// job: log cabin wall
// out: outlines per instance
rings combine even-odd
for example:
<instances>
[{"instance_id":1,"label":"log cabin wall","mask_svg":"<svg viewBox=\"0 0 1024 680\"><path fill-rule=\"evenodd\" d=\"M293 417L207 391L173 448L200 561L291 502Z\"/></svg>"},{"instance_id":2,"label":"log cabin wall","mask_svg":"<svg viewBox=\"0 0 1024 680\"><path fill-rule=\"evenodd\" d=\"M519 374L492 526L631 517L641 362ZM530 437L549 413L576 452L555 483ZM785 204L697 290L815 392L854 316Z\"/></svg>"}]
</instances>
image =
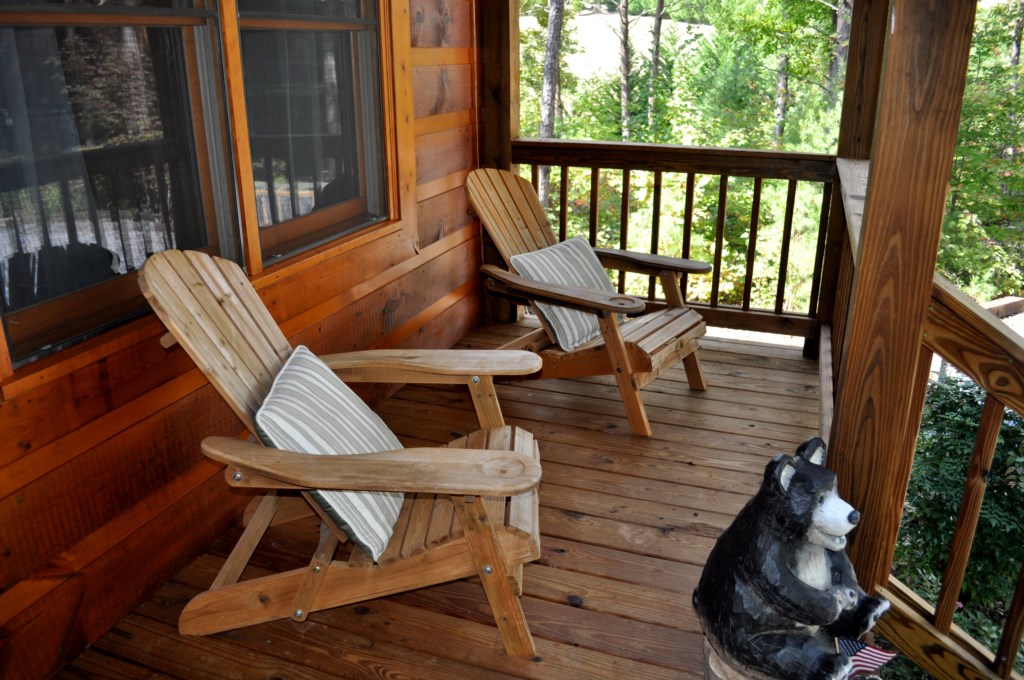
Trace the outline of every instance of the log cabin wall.
<instances>
[{"instance_id":1,"label":"log cabin wall","mask_svg":"<svg viewBox=\"0 0 1024 680\"><path fill-rule=\"evenodd\" d=\"M206 435L240 433L241 425L181 349L161 347L162 326L151 315L13 372L0 386L0 677L44 678L114 624L152 588L166 580L237 517L249 498L228 489L217 466L204 459L197 444ZM394 124L385 132L396 136L403 219L294 258L260 273L254 284L291 341L321 352L384 347L448 347L477 324L481 313L478 271L481 251L478 225L469 215L462 185L467 172L477 165L477 0L395 0L389 4L393 47L385 59L395 71ZM385 394L366 393L371 402Z\"/></svg>"}]
</instances>

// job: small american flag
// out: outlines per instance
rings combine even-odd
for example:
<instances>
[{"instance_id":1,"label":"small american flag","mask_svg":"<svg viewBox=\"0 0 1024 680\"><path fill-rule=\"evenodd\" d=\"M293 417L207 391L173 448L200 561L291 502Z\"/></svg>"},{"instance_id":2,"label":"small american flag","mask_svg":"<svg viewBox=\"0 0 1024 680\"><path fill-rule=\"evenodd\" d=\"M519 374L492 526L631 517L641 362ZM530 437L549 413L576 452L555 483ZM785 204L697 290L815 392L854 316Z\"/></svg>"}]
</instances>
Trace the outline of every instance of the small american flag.
<instances>
[{"instance_id":1,"label":"small american flag","mask_svg":"<svg viewBox=\"0 0 1024 680\"><path fill-rule=\"evenodd\" d=\"M897 652L890 652L868 644L849 638L836 638L836 645L837 651L849 657L853 665L848 677L854 677L858 675L875 673L886 663L897 656Z\"/></svg>"}]
</instances>

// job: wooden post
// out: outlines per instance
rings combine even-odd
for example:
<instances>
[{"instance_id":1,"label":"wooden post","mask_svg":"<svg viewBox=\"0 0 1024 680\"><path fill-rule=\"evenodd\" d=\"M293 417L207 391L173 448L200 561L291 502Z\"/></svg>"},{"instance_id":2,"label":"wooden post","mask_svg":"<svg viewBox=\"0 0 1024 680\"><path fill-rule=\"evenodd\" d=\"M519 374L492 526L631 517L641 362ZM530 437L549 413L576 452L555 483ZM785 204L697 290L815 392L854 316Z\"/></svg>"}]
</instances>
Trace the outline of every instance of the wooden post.
<instances>
[{"instance_id":1,"label":"wooden post","mask_svg":"<svg viewBox=\"0 0 1024 680\"><path fill-rule=\"evenodd\" d=\"M876 113L880 89L885 40L889 22L889 0L858 0L853 3L849 52L837 154L841 158L864 159L869 158L875 129Z\"/></svg>"},{"instance_id":2,"label":"wooden post","mask_svg":"<svg viewBox=\"0 0 1024 680\"><path fill-rule=\"evenodd\" d=\"M511 141L519 136L519 31L518 26L519 0L488 0L480 4L480 19L478 37L481 52L480 95L480 166L511 169Z\"/></svg>"},{"instance_id":3,"label":"wooden post","mask_svg":"<svg viewBox=\"0 0 1024 680\"><path fill-rule=\"evenodd\" d=\"M393 135L387 147L388 161L396 163L396 171L389 179L397 179L397 194L393 188L389 188L389 201L397 201L398 215L401 219L403 231L411 243L418 245L417 174L415 123L413 96L413 69L411 45L411 12L409 0L390 0L381 6L388 13L382 16L382 23L390 16L390 25L382 26L382 68L390 68L394 79L393 99L388 102L393 93L385 93L385 134ZM389 207L389 213L393 218L396 212L394 207ZM390 118L393 109L394 119Z\"/></svg>"},{"instance_id":4,"label":"wooden post","mask_svg":"<svg viewBox=\"0 0 1024 680\"><path fill-rule=\"evenodd\" d=\"M237 0L225 0L221 3L220 18L220 36L223 47L225 78L225 86L228 92L228 115L231 125L231 136L240 214L243 254L247 271L250 276L255 276L263 271L263 259L260 241L255 186L252 165L248 119L244 110L244 79L241 61L240 32L237 4Z\"/></svg>"},{"instance_id":5,"label":"wooden post","mask_svg":"<svg viewBox=\"0 0 1024 680\"><path fill-rule=\"evenodd\" d=\"M893 0L871 159L871 167L845 355L840 371L829 464L838 473L841 492L864 516L848 548L862 585L870 591L887 582L908 480L906 461L913 457L914 446L905 435L912 410L912 392L921 344L921 329L930 294L965 81L976 3L962 0Z\"/></svg>"},{"instance_id":6,"label":"wooden post","mask_svg":"<svg viewBox=\"0 0 1024 680\"><path fill-rule=\"evenodd\" d=\"M479 96L480 120L478 133L480 166L510 170L512 162L512 140L519 137L519 0L487 0L480 3L477 38L480 49ZM516 321L523 311L510 301L487 294L485 311L487 320L497 322ZM482 233L483 263L504 266L503 261L488 233Z\"/></svg>"},{"instance_id":7,"label":"wooden post","mask_svg":"<svg viewBox=\"0 0 1024 680\"><path fill-rule=\"evenodd\" d=\"M852 8L850 45L838 142L837 154L840 158L865 159L869 157L874 131L886 34L888 26L888 0L856 0ZM817 315L818 324L837 324L833 316L844 311L836 309L835 300L842 257L843 231L847 228L840 190L832 191ZM841 363L842 357L833 356L836 367Z\"/></svg>"}]
</instances>

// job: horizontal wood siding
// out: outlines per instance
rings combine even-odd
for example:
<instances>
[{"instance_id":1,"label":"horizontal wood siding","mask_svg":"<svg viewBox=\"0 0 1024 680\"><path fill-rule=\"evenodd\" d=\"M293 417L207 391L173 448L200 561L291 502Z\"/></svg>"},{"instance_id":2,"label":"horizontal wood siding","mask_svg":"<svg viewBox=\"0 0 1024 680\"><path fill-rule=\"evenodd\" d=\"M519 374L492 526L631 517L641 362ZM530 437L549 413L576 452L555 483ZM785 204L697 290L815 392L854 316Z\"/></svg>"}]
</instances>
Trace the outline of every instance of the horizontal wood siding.
<instances>
[{"instance_id":1,"label":"horizontal wood siding","mask_svg":"<svg viewBox=\"0 0 1024 680\"><path fill-rule=\"evenodd\" d=\"M236 519L249 497L226 487L218 467L204 459L197 445L205 435L241 433L241 425L180 347L162 348L163 325L150 316L22 369L0 386L0 677L43 678L107 630L149 592L186 564ZM396 139L415 139L415 153L396 153L401 185L415 177L415 190L393 192L404 216L398 224L383 225L262 272L253 283L291 342L322 352L389 347L449 347L476 326L481 315L479 228L467 213L461 178L476 164L475 1L399 0L389 3L396 25L393 64L408 80L395 88ZM380 401L395 388L362 389L367 400Z\"/></svg>"}]
</instances>

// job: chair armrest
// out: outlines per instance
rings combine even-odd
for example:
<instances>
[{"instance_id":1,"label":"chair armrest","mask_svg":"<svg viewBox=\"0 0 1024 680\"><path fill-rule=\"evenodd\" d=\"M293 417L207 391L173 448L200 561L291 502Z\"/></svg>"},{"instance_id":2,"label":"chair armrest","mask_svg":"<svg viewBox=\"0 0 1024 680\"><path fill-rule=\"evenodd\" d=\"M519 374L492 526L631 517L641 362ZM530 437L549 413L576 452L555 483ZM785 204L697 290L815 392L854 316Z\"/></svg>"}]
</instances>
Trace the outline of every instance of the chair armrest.
<instances>
[{"instance_id":1,"label":"chair armrest","mask_svg":"<svg viewBox=\"0 0 1024 680\"><path fill-rule=\"evenodd\" d=\"M201 444L205 455L229 466L229 481L236 486L253 486L246 478L247 473L255 473L257 484L261 478L285 482L285 488L326 489L481 495L514 495L535 487L541 479L541 466L531 455L514 451L454 448L414 448L354 455L314 455L271 448L256 443L228 437L207 437Z\"/></svg>"},{"instance_id":2,"label":"chair armrest","mask_svg":"<svg viewBox=\"0 0 1024 680\"><path fill-rule=\"evenodd\" d=\"M517 376L528 375L540 370L543 361L534 353L516 350L396 350L372 350L326 355L319 357L344 380L351 382L370 382L440 384L461 384L480 376Z\"/></svg>"},{"instance_id":3,"label":"chair armrest","mask_svg":"<svg viewBox=\"0 0 1024 680\"><path fill-rule=\"evenodd\" d=\"M666 271L672 272L702 274L709 273L712 268L710 264L681 258L611 249L595 248L595 253L603 265L607 267L636 273L657 276Z\"/></svg>"},{"instance_id":4,"label":"chair armrest","mask_svg":"<svg viewBox=\"0 0 1024 680\"><path fill-rule=\"evenodd\" d=\"M645 302L633 296L585 288L579 288L530 280L492 265L485 265L480 269L487 279L486 283L488 287L496 292L562 307L567 307L594 314L611 313L635 314L645 310Z\"/></svg>"}]
</instances>

